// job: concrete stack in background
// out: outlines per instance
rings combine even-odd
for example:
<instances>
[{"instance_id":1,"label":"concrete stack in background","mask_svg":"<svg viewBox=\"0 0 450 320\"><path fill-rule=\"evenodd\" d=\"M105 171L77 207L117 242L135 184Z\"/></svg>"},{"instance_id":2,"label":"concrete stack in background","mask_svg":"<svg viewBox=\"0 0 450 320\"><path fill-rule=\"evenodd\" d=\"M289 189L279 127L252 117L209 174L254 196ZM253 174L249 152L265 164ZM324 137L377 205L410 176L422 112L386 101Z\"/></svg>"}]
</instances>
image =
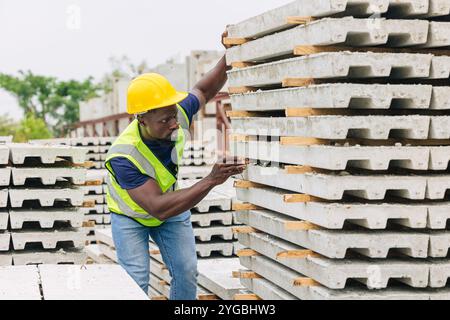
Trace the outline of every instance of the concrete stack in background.
<instances>
[{"instance_id":1,"label":"concrete stack in background","mask_svg":"<svg viewBox=\"0 0 450 320\"><path fill-rule=\"evenodd\" d=\"M84 227L87 235L87 243L95 243L96 239L95 232L96 229L100 229L109 228L111 223L110 211L106 202L107 187L106 180L108 172L106 169L90 169L87 174L86 183L83 187L85 195L85 201L90 205L83 208L85 215Z\"/></svg>"},{"instance_id":2,"label":"concrete stack in background","mask_svg":"<svg viewBox=\"0 0 450 320\"><path fill-rule=\"evenodd\" d=\"M0 205L4 210L1 215L2 221L0 229L5 230L1 234L2 265L52 264L67 263L82 264L85 260L86 256L83 250L85 242L85 236L82 227L84 215L80 207L84 204L83 191L80 186L85 183L86 177L85 159L86 153L83 149L75 148L68 146L51 146L45 145L39 146L28 144L7 144L0 146L1 152L1 163L8 166L1 169L2 200Z\"/></svg>"},{"instance_id":3,"label":"concrete stack in background","mask_svg":"<svg viewBox=\"0 0 450 320\"><path fill-rule=\"evenodd\" d=\"M190 142L187 142L185 146L184 151L183 158L180 165L183 166L197 166L212 165L215 161L215 153L211 145L205 144L199 141L194 141Z\"/></svg>"},{"instance_id":4,"label":"concrete stack in background","mask_svg":"<svg viewBox=\"0 0 450 320\"><path fill-rule=\"evenodd\" d=\"M251 159L251 163L242 180L236 182L237 199L247 203L237 215L238 221L247 225L235 229L240 243L246 247L238 253L242 265L251 271L236 272L243 285L263 299L450 299L450 290L446 289L450 266L448 255L450 232L447 228L450 211L450 128L450 56L444 48L450 46L450 22L431 21L434 17L449 16L450 2L434 0L408 1L354 1L326 0L314 2L300 0L230 27L227 42L234 46L227 51L227 63L235 68L228 73L233 111L229 113L234 131L231 147L234 154ZM389 18L371 18L375 13Z\"/></svg>"},{"instance_id":5,"label":"concrete stack in background","mask_svg":"<svg viewBox=\"0 0 450 320\"><path fill-rule=\"evenodd\" d=\"M13 139L13 136L0 136L0 143L4 144L5 143L11 143Z\"/></svg>"},{"instance_id":6,"label":"concrete stack in background","mask_svg":"<svg viewBox=\"0 0 450 320\"><path fill-rule=\"evenodd\" d=\"M104 163L108 151L111 145L117 137L88 137L86 138L68 138L37 140L32 140L31 143L39 145L45 144L54 145L66 145L84 149L87 153L86 160L93 164L87 172L86 182L81 187L84 191L84 200L86 205L81 209L85 215L85 219L83 226L87 236L87 243L95 242L95 229L98 228L100 229L110 225L110 216L106 201L107 186L106 183L107 170L105 168Z\"/></svg>"}]
</instances>

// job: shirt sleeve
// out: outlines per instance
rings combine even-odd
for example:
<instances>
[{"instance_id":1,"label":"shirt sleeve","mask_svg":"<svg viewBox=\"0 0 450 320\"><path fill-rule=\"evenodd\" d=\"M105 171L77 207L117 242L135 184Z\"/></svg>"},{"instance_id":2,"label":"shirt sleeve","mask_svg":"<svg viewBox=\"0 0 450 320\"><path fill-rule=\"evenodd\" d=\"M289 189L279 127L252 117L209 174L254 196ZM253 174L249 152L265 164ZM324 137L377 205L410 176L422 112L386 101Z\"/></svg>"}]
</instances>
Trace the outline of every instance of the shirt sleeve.
<instances>
[{"instance_id":1,"label":"shirt sleeve","mask_svg":"<svg viewBox=\"0 0 450 320\"><path fill-rule=\"evenodd\" d=\"M186 98L181 102L180 101L180 106L183 108L187 115L190 123L192 123L192 120L195 115L199 110L200 106L200 102L198 98L193 94L189 93L188 97Z\"/></svg>"},{"instance_id":2,"label":"shirt sleeve","mask_svg":"<svg viewBox=\"0 0 450 320\"><path fill-rule=\"evenodd\" d=\"M115 174L116 180L122 189L129 190L134 189L141 186L147 182L151 178L146 175L141 173L134 164L127 159L122 157L114 158L109 161Z\"/></svg>"}]
</instances>

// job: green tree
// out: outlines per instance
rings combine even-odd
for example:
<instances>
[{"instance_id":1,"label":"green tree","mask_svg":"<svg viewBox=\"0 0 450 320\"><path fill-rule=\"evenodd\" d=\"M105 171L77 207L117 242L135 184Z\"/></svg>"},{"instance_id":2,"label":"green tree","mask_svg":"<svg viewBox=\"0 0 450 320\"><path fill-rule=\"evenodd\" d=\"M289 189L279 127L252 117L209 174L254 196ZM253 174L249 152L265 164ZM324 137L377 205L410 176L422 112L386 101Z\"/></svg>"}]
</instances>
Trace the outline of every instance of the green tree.
<instances>
[{"instance_id":1,"label":"green tree","mask_svg":"<svg viewBox=\"0 0 450 320\"><path fill-rule=\"evenodd\" d=\"M27 142L32 139L48 139L53 138L53 136L43 119L39 118L32 114L28 114L20 123L14 135L14 142Z\"/></svg>"},{"instance_id":2,"label":"green tree","mask_svg":"<svg viewBox=\"0 0 450 320\"><path fill-rule=\"evenodd\" d=\"M79 121L79 103L97 96L101 87L93 83L92 76L83 81L70 80L68 81L60 81L53 77L36 75L29 71L25 72L20 71L18 76L9 75L0 73L0 87L14 95L17 99L19 105L23 110L26 117L30 115L36 118L42 119L46 123L52 126L54 133L61 133L64 127Z\"/></svg>"},{"instance_id":3,"label":"green tree","mask_svg":"<svg viewBox=\"0 0 450 320\"><path fill-rule=\"evenodd\" d=\"M0 118L0 136L12 136L16 133L18 126L18 124L12 119L7 115L1 115Z\"/></svg>"}]
</instances>

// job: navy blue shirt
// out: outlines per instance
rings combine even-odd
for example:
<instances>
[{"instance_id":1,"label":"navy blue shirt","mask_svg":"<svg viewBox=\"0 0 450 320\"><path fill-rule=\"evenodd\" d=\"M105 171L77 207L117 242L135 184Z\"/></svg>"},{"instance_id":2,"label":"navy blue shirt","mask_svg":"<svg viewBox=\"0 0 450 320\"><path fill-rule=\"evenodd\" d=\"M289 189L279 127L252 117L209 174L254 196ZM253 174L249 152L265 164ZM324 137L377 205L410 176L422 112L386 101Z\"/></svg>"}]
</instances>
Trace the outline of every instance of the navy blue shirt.
<instances>
[{"instance_id":1,"label":"navy blue shirt","mask_svg":"<svg viewBox=\"0 0 450 320\"><path fill-rule=\"evenodd\" d=\"M122 157L111 159L110 163L116 176L116 179L121 188L127 190L133 189L141 186L147 182L150 177L140 172L128 159ZM173 148L175 147L175 142L161 142L142 140L146 145L165 167L175 176L177 166L172 161L171 157ZM186 99L179 103L180 105L185 111L191 124L194 116L199 110L200 103L197 97L190 93Z\"/></svg>"}]
</instances>

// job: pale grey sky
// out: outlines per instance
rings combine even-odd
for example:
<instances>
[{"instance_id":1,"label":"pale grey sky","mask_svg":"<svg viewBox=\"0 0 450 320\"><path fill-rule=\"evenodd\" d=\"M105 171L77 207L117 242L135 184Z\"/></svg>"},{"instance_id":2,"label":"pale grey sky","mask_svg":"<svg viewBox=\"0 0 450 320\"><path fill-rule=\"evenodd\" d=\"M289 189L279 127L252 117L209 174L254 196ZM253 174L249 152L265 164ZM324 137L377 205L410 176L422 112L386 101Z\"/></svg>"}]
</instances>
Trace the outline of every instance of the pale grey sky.
<instances>
[{"instance_id":1,"label":"pale grey sky","mask_svg":"<svg viewBox=\"0 0 450 320\"><path fill-rule=\"evenodd\" d=\"M193 50L221 49L220 36L227 24L232 24L292 1L288 0L184 0L71 0L0 0L0 72L15 73L19 70L30 70L37 74L56 76L65 79L73 78L82 79L90 75L99 78L110 69L108 57L126 55L134 62L138 63L145 59L150 66L156 65L175 55L184 55ZM0 92L0 115L7 112L13 117L20 118L21 114L10 95Z\"/></svg>"}]
</instances>

